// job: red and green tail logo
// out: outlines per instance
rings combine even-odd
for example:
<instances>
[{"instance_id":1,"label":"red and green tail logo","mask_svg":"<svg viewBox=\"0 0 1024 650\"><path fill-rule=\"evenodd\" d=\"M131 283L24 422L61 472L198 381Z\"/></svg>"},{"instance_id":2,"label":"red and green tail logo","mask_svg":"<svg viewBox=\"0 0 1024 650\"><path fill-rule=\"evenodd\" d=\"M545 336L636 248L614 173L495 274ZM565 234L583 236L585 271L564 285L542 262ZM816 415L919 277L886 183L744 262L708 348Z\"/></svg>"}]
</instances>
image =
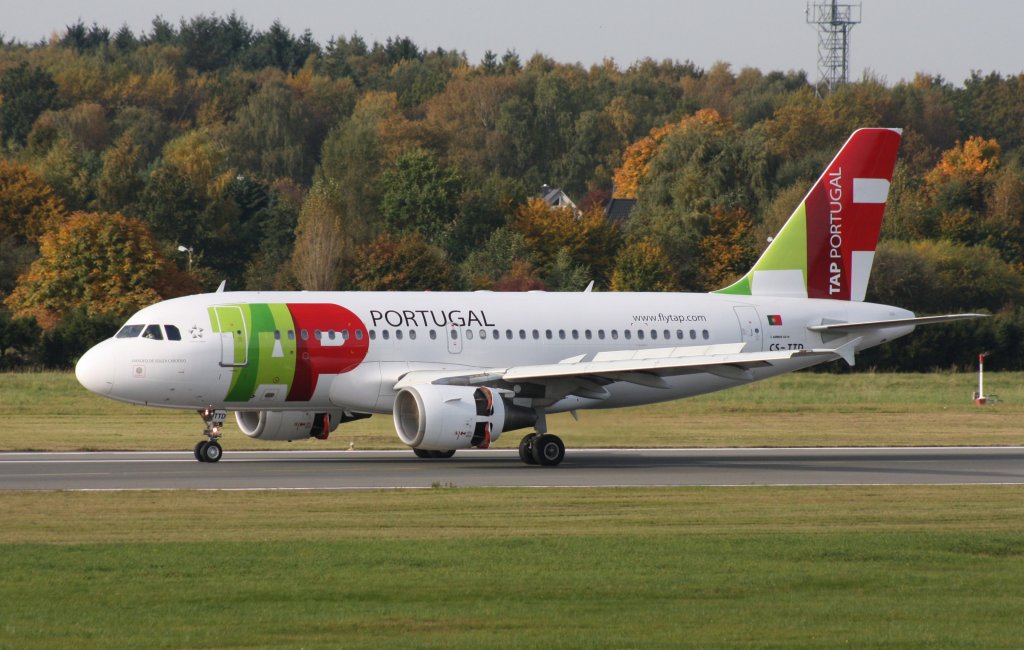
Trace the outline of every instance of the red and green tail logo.
<instances>
[{"instance_id":1,"label":"red and green tail logo","mask_svg":"<svg viewBox=\"0 0 1024 650\"><path fill-rule=\"evenodd\" d=\"M815 298L862 301L865 296L901 136L899 129L868 128L855 131L751 270L742 279L717 292L722 294Z\"/></svg>"}]
</instances>

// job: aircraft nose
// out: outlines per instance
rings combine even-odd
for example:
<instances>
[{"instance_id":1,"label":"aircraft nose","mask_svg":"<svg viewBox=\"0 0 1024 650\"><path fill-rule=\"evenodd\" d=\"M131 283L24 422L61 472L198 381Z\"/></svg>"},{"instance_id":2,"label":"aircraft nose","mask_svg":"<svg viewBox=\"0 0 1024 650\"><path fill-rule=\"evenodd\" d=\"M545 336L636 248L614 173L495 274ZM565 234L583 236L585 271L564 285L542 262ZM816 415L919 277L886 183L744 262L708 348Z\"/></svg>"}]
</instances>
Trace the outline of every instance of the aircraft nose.
<instances>
[{"instance_id":1,"label":"aircraft nose","mask_svg":"<svg viewBox=\"0 0 1024 650\"><path fill-rule=\"evenodd\" d=\"M113 385L114 369L109 356L101 349L105 346L100 344L91 348L80 358L75 368L76 377L81 385L91 391L103 395L109 394Z\"/></svg>"}]
</instances>

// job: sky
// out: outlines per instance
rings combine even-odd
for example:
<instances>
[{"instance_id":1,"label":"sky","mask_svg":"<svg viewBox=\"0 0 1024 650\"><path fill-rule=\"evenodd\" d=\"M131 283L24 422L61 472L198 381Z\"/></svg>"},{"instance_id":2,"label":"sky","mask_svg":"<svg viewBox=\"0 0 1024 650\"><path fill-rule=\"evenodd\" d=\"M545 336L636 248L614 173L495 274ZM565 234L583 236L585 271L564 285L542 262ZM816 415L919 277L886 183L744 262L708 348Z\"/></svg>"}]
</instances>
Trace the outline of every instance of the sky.
<instances>
[{"instance_id":1,"label":"sky","mask_svg":"<svg viewBox=\"0 0 1024 650\"><path fill-rule=\"evenodd\" d=\"M126 23L137 35L149 31L152 19L159 14L172 22L202 14L226 15L235 11L256 29L265 30L276 18L296 34L308 29L322 45L332 37L359 34L369 43L406 35L423 49L441 48L463 51L472 63L479 62L486 51L515 50L524 61L537 51L563 63L596 64L609 57L623 68L643 58L689 60L705 69L722 60L738 71L746 66L771 71L805 70L811 80L817 79L817 33L805 20L806 0L590 0L586 2L560 2L556 0L329 0L280 2L224 0L108 0L84 3L79 0L45 0L36 4L17 0L0 0L0 32L5 38L36 43L79 19L115 30ZM912 79L916 72L939 75L959 86L974 70L1012 75L1024 72L1024 51L1019 33L1024 22L1024 2L1008 0L862 0L862 22L851 30L850 78L856 80L867 72L890 83Z\"/></svg>"}]
</instances>

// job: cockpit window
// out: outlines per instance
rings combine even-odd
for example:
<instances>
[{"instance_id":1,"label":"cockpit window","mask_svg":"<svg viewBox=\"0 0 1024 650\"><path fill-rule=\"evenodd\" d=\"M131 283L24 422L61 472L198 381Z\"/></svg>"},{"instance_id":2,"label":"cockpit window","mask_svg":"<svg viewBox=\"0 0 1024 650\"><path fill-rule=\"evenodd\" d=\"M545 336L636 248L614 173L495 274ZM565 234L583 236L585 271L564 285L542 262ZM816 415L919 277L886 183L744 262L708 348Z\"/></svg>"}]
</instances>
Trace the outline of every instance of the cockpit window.
<instances>
[{"instance_id":1,"label":"cockpit window","mask_svg":"<svg viewBox=\"0 0 1024 650\"><path fill-rule=\"evenodd\" d=\"M142 335L144 339L145 338L156 340L163 340L163 336L159 325L149 325L145 327Z\"/></svg>"},{"instance_id":2,"label":"cockpit window","mask_svg":"<svg viewBox=\"0 0 1024 650\"><path fill-rule=\"evenodd\" d=\"M116 338L133 338L138 337L146 326L144 325L124 325L116 335Z\"/></svg>"},{"instance_id":3,"label":"cockpit window","mask_svg":"<svg viewBox=\"0 0 1024 650\"><path fill-rule=\"evenodd\" d=\"M176 326L172 325L164 325L165 330L167 339L173 341L180 341L181 337L180 330Z\"/></svg>"}]
</instances>

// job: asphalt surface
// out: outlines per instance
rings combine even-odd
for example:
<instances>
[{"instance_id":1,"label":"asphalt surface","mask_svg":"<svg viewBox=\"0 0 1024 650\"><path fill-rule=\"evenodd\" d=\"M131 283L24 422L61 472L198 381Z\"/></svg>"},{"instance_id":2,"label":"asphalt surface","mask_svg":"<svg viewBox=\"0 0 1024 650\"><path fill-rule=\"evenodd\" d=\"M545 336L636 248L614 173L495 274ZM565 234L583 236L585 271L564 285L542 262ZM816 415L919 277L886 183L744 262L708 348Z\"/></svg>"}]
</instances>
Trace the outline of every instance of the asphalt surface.
<instances>
[{"instance_id":1,"label":"asphalt surface","mask_svg":"<svg viewBox=\"0 0 1024 650\"><path fill-rule=\"evenodd\" d=\"M219 463L199 463L187 452L0 453L0 490L305 489L345 490L449 486L587 487L608 486L978 484L1024 484L1024 447L949 448L719 449L569 449L560 467L524 466L515 450L462 451L449 460L416 459L410 451L316 451L244 452L227 450Z\"/></svg>"}]
</instances>

